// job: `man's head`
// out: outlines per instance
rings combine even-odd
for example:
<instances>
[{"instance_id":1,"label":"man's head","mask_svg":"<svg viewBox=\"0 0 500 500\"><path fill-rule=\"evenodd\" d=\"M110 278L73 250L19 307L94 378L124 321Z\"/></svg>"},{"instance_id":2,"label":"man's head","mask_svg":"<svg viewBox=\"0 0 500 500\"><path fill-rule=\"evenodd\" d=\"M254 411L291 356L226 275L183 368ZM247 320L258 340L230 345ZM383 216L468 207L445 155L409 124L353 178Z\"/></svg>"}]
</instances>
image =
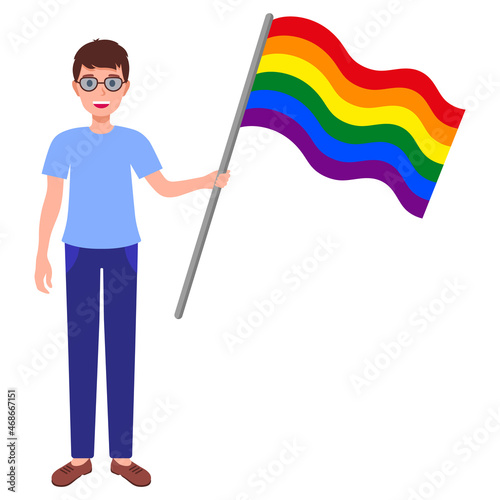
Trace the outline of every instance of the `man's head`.
<instances>
[{"instance_id":1,"label":"man's head","mask_svg":"<svg viewBox=\"0 0 500 500\"><path fill-rule=\"evenodd\" d=\"M128 56L126 50L114 41L97 39L80 48L76 54L73 66L73 87L76 93L80 98L85 109L95 116L108 116L118 108L123 97L129 89L130 84L128 80L129 72Z\"/></svg>"}]
</instances>

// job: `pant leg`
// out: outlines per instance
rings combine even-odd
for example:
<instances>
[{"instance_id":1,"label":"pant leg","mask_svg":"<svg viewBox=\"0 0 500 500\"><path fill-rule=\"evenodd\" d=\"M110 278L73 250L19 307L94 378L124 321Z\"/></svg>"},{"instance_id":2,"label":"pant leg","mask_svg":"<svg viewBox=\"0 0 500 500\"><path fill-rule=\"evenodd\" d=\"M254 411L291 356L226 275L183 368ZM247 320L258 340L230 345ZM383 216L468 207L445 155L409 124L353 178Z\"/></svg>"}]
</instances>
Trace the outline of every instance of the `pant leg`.
<instances>
[{"instance_id":1,"label":"pant leg","mask_svg":"<svg viewBox=\"0 0 500 500\"><path fill-rule=\"evenodd\" d=\"M66 283L67 305L69 373L70 399L71 452L72 458L90 458L94 456L95 421L99 324L99 303L100 269L98 261L98 250L94 250L76 247L66 244L65 250L66 256Z\"/></svg>"},{"instance_id":2,"label":"pant leg","mask_svg":"<svg viewBox=\"0 0 500 500\"><path fill-rule=\"evenodd\" d=\"M136 319L137 257L137 244L129 247L110 250L108 254L109 259L104 268L104 314L108 415L108 424L110 456L114 458L130 458L132 454L133 424L135 345Z\"/></svg>"}]
</instances>

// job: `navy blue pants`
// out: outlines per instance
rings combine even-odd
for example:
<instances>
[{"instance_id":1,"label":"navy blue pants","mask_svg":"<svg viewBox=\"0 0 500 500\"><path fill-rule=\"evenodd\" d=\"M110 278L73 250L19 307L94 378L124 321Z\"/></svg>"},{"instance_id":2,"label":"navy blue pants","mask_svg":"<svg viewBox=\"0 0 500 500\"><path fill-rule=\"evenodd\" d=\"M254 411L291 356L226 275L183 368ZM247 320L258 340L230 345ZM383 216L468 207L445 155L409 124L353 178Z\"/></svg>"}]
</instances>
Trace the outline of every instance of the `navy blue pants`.
<instances>
[{"instance_id":1,"label":"navy blue pants","mask_svg":"<svg viewBox=\"0 0 500 500\"><path fill-rule=\"evenodd\" d=\"M66 268L69 372L70 399L71 453L73 458L90 458L94 456L95 421L99 331L100 269L103 268L103 299L109 443L110 456L114 458L130 458L132 454L132 439L133 417L137 274L137 244L123 248L109 249L95 249L81 248L65 244Z\"/></svg>"}]
</instances>

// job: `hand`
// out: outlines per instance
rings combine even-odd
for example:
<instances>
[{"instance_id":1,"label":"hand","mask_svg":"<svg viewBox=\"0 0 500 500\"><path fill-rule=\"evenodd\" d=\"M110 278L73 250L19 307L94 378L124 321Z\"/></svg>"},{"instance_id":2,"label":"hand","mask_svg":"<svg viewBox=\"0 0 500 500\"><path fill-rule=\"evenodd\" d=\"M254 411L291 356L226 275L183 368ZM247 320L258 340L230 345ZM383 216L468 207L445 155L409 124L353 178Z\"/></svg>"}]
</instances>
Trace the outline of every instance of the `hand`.
<instances>
[{"instance_id":1,"label":"hand","mask_svg":"<svg viewBox=\"0 0 500 500\"><path fill-rule=\"evenodd\" d=\"M52 271L51 266L46 255L37 255L35 275L35 281L37 289L42 292L48 294L49 292L45 287L44 278L45 278L47 286L52 289L51 277L52 279Z\"/></svg>"},{"instance_id":2,"label":"hand","mask_svg":"<svg viewBox=\"0 0 500 500\"><path fill-rule=\"evenodd\" d=\"M221 188L225 187L229 179L230 175L230 170L229 170L225 173L218 175L218 171L215 171L209 174L205 177L206 181L206 185L203 187L209 188L213 188L215 180L215 186Z\"/></svg>"}]
</instances>

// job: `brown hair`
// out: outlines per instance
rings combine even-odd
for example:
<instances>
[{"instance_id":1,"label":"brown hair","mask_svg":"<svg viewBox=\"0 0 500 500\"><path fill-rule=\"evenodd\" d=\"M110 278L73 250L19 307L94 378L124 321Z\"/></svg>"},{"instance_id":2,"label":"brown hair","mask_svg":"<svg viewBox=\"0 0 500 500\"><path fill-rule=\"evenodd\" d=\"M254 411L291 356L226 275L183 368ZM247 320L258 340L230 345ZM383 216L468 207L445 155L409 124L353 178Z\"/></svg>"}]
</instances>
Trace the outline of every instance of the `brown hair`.
<instances>
[{"instance_id":1,"label":"brown hair","mask_svg":"<svg viewBox=\"0 0 500 500\"><path fill-rule=\"evenodd\" d=\"M74 59L73 70L74 81L77 81L81 70L82 65L89 68L117 68L121 66L123 76L125 81L128 81L129 69L128 55L125 49L115 42L111 40L104 40L96 39L81 47L77 52Z\"/></svg>"}]
</instances>

